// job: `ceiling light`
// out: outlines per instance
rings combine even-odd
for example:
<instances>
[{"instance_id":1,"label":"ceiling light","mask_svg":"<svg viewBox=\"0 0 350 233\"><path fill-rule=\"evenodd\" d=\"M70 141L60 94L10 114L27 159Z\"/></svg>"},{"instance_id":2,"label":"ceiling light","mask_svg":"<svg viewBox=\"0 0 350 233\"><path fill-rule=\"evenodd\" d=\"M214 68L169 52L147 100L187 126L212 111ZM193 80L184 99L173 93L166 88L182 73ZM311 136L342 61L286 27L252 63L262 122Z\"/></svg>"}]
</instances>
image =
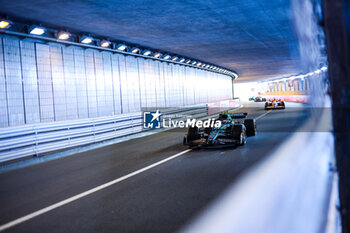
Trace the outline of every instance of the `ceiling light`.
<instances>
[{"instance_id":1,"label":"ceiling light","mask_svg":"<svg viewBox=\"0 0 350 233\"><path fill-rule=\"evenodd\" d=\"M172 61L175 61L179 58L175 56L175 57L172 58Z\"/></svg>"},{"instance_id":2,"label":"ceiling light","mask_svg":"<svg viewBox=\"0 0 350 233\"><path fill-rule=\"evenodd\" d=\"M161 55L161 53L158 53L158 52L154 54L155 59L156 58L159 58Z\"/></svg>"},{"instance_id":3,"label":"ceiling light","mask_svg":"<svg viewBox=\"0 0 350 233\"><path fill-rule=\"evenodd\" d=\"M3 20L5 19L1 20L0 21L0 29L6 29L10 27L12 23L11 21L7 20Z\"/></svg>"},{"instance_id":4,"label":"ceiling light","mask_svg":"<svg viewBox=\"0 0 350 233\"><path fill-rule=\"evenodd\" d=\"M321 71L326 71L328 68L325 66L321 68Z\"/></svg>"},{"instance_id":5,"label":"ceiling light","mask_svg":"<svg viewBox=\"0 0 350 233\"><path fill-rule=\"evenodd\" d=\"M127 46L124 44L118 44L117 47L117 49L122 51L126 50Z\"/></svg>"},{"instance_id":6,"label":"ceiling light","mask_svg":"<svg viewBox=\"0 0 350 233\"><path fill-rule=\"evenodd\" d=\"M93 38L88 36L81 36L80 41L82 43L86 44L90 44L93 40Z\"/></svg>"},{"instance_id":7,"label":"ceiling light","mask_svg":"<svg viewBox=\"0 0 350 233\"><path fill-rule=\"evenodd\" d=\"M62 40L66 40L70 38L71 34L70 36L70 33L66 32L60 32L58 35L58 39Z\"/></svg>"},{"instance_id":8,"label":"ceiling light","mask_svg":"<svg viewBox=\"0 0 350 233\"><path fill-rule=\"evenodd\" d=\"M29 28L28 32L31 34L37 35L41 35L45 33L45 28L38 26L33 25Z\"/></svg>"},{"instance_id":9,"label":"ceiling light","mask_svg":"<svg viewBox=\"0 0 350 233\"><path fill-rule=\"evenodd\" d=\"M206 65L207 70L210 66L211 65Z\"/></svg>"},{"instance_id":10,"label":"ceiling light","mask_svg":"<svg viewBox=\"0 0 350 233\"><path fill-rule=\"evenodd\" d=\"M170 58L172 56L168 55L165 55L164 58L166 60Z\"/></svg>"},{"instance_id":11,"label":"ceiling light","mask_svg":"<svg viewBox=\"0 0 350 233\"><path fill-rule=\"evenodd\" d=\"M194 61L193 60L192 65L194 65L198 62Z\"/></svg>"},{"instance_id":12,"label":"ceiling light","mask_svg":"<svg viewBox=\"0 0 350 233\"><path fill-rule=\"evenodd\" d=\"M179 62L183 63L185 60L185 58L181 58Z\"/></svg>"},{"instance_id":13,"label":"ceiling light","mask_svg":"<svg viewBox=\"0 0 350 233\"><path fill-rule=\"evenodd\" d=\"M151 54L151 51L147 50L146 49L143 53L143 55L148 56Z\"/></svg>"},{"instance_id":14,"label":"ceiling light","mask_svg":"<svg viewBox=\"0 0 350 233\"><path fill-rule=\"evenodd\" d=\"M106 40L102 40L100 43L100 46L106 48L110 46L111 44L111 42Z\"/></svg>"},{"instance_id":15,"label":"ceiling light","mask_svg":"<svg viewBox=\"0 0 350 233\"><path fill-rule=\"evenodd\" d=\"M200 62L196 64L198 65L196 66L201 66L202 63Z\"/></svg>"},{"instance_id":16,"label":"ceiling light","mask_svg":"<svg viewBox=\"0 0 350 233\"><path fill-rule=\"evenodd\" d=\"M141 50L140 49L135 47L133 48L132 48L131 52L133 53L137 53Z\"/></svg>"},{"instance_id":17,"label":"ceiling light","mask_svg":"<svg viewBox=\"0 0 350 233\"><path fill-rule=\"evenodd\" d=\"M188 64L192 61L190 60L188 60L187 59L186 64Z\"/></svg>"}]
</instances>

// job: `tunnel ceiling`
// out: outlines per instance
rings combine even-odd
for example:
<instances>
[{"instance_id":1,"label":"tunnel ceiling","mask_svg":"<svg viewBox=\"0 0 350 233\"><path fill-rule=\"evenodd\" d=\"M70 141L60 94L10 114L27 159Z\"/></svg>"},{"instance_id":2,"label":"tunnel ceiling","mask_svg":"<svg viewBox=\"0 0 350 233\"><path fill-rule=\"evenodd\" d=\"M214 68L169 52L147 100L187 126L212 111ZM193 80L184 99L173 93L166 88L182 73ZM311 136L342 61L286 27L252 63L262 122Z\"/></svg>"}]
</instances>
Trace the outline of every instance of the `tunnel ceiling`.
<instances>
[{"instance_id":1,"label":"tunnel ceiling","mask_svg":"<svg viewBox=\"0 0 350 233\"><path fill-rule=\"evenodd\" d=\"M7 1L1 0L1 13L10 16L42 23L49 26L64 27L77 32L88 32L92 34L105 36L112 40L121 40L152 48L159 49L194 58L221 66L236 71L240 76L237 81L255 81L283 75L300 73L298 43L293 31L291 19L291 8L289 0L196 0L190 1L180 0L146 1L106 0L102 1L82 0L30 0L19 0Z\"/></svg>"}]
</instances>

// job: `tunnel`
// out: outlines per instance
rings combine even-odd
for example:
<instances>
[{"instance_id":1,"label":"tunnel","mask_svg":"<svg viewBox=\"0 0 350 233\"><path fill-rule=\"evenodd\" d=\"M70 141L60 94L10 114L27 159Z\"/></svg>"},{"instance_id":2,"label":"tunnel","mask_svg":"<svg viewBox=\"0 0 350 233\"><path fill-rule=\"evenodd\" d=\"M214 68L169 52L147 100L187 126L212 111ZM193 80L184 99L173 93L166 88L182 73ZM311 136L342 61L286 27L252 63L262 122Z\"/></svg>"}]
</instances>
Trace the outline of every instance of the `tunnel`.
<instances>
[{"instance_id":1,"label":"tunnel","mask_svg":"<svg viewBox=\"0 0 350 233\"><path fill-rule=\"evenodd\" d=\"M226 232L253 233L327 233L350 232L350 186L349 131L350 127L349 0L279 0L215 1L209 0L179 1L120 0L92 1L74 0L70 1L14 0L1 2L0 22L0 232L175 232L222 233Z\"/></svg>"}]
</instances>

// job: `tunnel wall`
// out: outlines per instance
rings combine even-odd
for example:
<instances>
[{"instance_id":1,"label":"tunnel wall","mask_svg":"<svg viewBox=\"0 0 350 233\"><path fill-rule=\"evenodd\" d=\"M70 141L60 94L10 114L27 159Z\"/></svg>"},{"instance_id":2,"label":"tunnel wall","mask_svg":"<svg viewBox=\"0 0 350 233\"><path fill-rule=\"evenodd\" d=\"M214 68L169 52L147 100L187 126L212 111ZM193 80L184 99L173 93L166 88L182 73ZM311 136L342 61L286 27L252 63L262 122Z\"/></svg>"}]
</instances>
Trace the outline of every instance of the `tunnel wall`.
<instances>
[{"instance_id":1,"label":"tunnel wall","mask_svg":"<svg viewBox=\"0 0 350 233\"><path fill-rule=\"evenodd\" d=\"M94 49L88 49L76 46L69 46L56 43L47 43L39 40L25 39L4 35L0 37L0 127L14 126L18 125L115 115L125 113L139 112L143 108L159 108L191 105L212 102L232 98L232 82L231 77L190 67L164 62L130 56Z\"/></svg>"}]
</instances>

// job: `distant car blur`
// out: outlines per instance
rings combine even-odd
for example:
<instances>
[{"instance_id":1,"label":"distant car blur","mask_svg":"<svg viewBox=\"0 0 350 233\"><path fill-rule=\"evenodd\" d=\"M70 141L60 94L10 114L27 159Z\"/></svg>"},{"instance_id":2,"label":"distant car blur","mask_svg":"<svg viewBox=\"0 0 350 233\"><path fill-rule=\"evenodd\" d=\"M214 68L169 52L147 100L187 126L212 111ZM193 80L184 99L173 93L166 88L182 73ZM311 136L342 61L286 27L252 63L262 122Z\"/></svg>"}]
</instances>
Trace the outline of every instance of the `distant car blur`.
<instances>
[{"instance_id":1,"label":"distant car blur","mask_svg":"<svg viewBox=\"0 0 350 233\"><path fill-rule=\"evenodd\" d=\"M269 100L266 102L265 103L265 110L274 109L285 109L285 102L281 100L280 100L272 99L274 100Z\"/></svg>"},{"instance_id":2,"label":"distant car blur","mask_svg":"<svg viewBox=\"0 0 350 233\"><path fill-rule=\"evenodd\" d=\"M260 96L253 97L255 96L251 97L250 96L249 101L260 102L265 102L266 100L267 99Z\"/></svg>"}]
</instances>

